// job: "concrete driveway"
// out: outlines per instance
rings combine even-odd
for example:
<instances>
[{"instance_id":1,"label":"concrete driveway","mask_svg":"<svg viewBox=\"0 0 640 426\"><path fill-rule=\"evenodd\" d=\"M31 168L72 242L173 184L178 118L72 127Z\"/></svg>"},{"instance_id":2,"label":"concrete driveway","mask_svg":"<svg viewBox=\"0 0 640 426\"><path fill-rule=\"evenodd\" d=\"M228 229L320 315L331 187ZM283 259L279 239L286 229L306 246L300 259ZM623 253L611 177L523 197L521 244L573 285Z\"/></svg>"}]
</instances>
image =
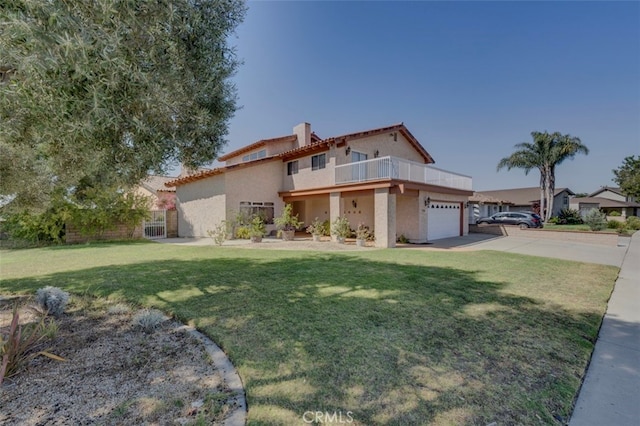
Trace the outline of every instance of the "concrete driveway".
<instances>
[{"instance_id":1,"label":"concrete driveway","mask_svg":"<svg viewBox=\"0 0 640 426\"><path fill-rule=\"evenodd\" d=\"M566 241L549 240L474 233L466 236L450 238L435 241L433 244L417 246L412 247L418 247L438 249L467 250L492 250L577 261L591 263L611 265L620 267L627 251L631 239L627 237L619 237L618 246L614 247L602 245L581 243Z\"/></svg>"}]
</instances>

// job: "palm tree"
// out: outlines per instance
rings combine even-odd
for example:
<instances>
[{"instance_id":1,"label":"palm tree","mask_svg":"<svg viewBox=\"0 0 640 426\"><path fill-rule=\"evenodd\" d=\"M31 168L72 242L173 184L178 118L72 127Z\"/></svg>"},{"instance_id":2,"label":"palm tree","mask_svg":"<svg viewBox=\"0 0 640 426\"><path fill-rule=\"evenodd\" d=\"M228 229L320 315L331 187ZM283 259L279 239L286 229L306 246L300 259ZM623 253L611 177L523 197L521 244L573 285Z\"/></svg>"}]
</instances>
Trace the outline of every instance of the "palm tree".
<instances>
[{"instance_id":1,"label":"palm tree","mask_svg":"<svg viewBox=\"0 0 640 426\"><path fill-rule=\"evenodd\" d=\"M565 160L573 158L576 154L581 153L587 155L589 151L579 138L557 132L552 133L535 131L531 133L534 143L520 143L515 145L516 151L500 160L497 167L498 171L506 167L508 171L513 168L523 168L526 174L536 167L540 172L540 212L546 222L550 219L553 209L553 203L555 188L555 168ZM546 213L543 212L546 204Z\"/></svg>"}]
</instances>

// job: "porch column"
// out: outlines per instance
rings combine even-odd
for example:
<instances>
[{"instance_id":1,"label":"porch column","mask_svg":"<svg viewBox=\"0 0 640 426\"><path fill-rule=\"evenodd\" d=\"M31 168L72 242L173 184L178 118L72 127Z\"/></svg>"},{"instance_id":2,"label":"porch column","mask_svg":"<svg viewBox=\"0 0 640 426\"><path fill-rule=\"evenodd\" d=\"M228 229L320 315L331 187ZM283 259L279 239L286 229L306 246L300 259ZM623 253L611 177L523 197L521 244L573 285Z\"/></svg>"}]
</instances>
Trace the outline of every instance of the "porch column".
<instances>
[{"instance_id":1,"label":"porch column","mask_svg":"<svg viewBox=\"0 0 640 426\"><path fill-rule=\"evenodd\" d=\"M389 188L377 188L374 194L374 228L376 241L375 242L376 247L390 248L395 247L396 239L396 195L389 192Z\"/></svg>"},{"instance_id":2,"label":"porch column","mask_svg":"<svg viewBox=\"0 0 640 426\"><path fill-rule=\"evenodd\" d=\"M331 226L335 220L341 215L342 210L342 201L340 192L331 192L329 199L330 203L329 210L329 217ZM331 237L332 241L337 241L336 236L331 233Z\"/></svg>"},{"instance_id":3,"label":"porch column","mask_svg":"<svg viewBox=\"0 0 640 426\"><path fill-rule=\"evenodd\" d=\"M427 243L428 231L427 224L428 218L428 207L425 206L425 201L429 195L429 193L425 191L419 191L418 202L418 238L411 242L422 243Z\"/></svg>"}]
</instances>

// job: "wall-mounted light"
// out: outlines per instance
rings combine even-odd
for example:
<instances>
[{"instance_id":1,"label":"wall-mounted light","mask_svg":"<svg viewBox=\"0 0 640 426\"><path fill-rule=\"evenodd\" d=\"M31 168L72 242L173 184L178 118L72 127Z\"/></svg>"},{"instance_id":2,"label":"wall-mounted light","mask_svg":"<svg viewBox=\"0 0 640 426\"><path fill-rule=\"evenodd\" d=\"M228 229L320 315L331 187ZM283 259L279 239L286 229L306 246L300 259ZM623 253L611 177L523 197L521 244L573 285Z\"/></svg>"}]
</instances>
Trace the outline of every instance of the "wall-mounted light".
<instances>
[{"instance_id":1,"label":"wall-mounted light","mask_svg":"<svg viewBox=\"0 0 640 426\"><path fill-rule=\"evenodd\" d=\"M394 142L397 141L397 132L394 132L389 135L392 137L393 137Z\"/></svg>"},{"instance_id":2,"label":"wall-mounted light","mask_svg":"<svg viewBox=\"0 0 640 426\"><path fill-rule=\"evenodd\" d=\"M345 154L348 156L349 155L351 151L350 147L347 146L345 152Z\"/></svg>"},{"instance_id":3,"label":"wall-mounted light","mask_svg":"<svg viewBox=\"0 0 640 426\"><path fill-rule=\"evenodd\" d=\"M378 158L379 154L379 152L377 149L374 153L374 158Z\"/></svg>"},{"instance_id":4,"label":"wall-mounted light","mask_svg":"<svg viewBox=\"0 0 640 426\"><path fill-rule=\"evenodd\" d=\"M353 204L351 205L355 208L357 208L357 203L355 199L353 199L351 204Z\"/></svg>"},{"instance_id":5,"label":"wall-mounted light","mask_svg":"<svg viewBox=\"0 0 640 426\"><path fill-rule=\"evenodd\" d=\"M431 203L430 197L426 197L424 200L424 205L425 207L429 207L430 205L430 201Z\"/></svg>"},{"instance_id":6,"label":"wall-mounted light","mask_svg":"<svg viewBox=\"0 0 640 426\"><path fill-rule=\"evenodd\" d=\"M466 208L469 208L470 204L471 204L470 201L467 201L465 204Z\"/></svg>"}]
</instances>

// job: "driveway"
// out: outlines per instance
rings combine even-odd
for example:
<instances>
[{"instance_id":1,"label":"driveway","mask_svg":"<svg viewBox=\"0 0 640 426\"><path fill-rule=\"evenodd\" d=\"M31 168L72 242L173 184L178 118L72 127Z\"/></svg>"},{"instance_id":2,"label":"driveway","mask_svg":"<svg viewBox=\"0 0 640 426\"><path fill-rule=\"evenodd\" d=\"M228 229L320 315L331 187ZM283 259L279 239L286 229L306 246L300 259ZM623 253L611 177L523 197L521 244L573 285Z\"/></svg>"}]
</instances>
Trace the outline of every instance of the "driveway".
<instances>
[{"instance_id":1,"label":"driveway","mask_svg":"<svg viewBox=\"0 0 640 426\"><path fill-rule=\"evenodd\" d=\"M620 267L629 246L630 237L619 237L619 241L616 247L594 244L589 244L566 241L548 240L507 236L498 236L487 234L473 233L466 236L450 238L435 241L433 244L417 246L427 248L461 250L492 250L577 261L591 263L610 265Z\"/></svg>"}]
</instances>

